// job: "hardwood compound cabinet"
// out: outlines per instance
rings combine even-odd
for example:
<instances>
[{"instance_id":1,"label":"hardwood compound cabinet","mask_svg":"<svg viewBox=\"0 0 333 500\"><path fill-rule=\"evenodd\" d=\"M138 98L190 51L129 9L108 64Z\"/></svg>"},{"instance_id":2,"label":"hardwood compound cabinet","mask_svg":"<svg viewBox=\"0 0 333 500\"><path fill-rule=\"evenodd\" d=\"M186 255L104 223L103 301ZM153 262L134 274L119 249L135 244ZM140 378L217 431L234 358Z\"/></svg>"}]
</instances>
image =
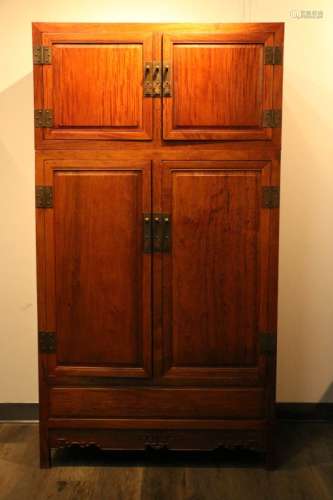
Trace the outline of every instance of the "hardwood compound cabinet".
<instances>
[{"instance_id":1,"label":"hardwood compound cabinet","mask_svg":"<svg viewBox=\"0 0 333 500\"><path fill-rule=\"evenodd\" d=\"M269 462L272 456L274 428L279 182L281 138L283 23L246 24L71 24L33 23L33 42L35 109L36 178L41 467L51 466L51 449L76 445L121 450L131 449L210 450L221 448L249 448L265 452Z\"/></svg>"}]
</instances>

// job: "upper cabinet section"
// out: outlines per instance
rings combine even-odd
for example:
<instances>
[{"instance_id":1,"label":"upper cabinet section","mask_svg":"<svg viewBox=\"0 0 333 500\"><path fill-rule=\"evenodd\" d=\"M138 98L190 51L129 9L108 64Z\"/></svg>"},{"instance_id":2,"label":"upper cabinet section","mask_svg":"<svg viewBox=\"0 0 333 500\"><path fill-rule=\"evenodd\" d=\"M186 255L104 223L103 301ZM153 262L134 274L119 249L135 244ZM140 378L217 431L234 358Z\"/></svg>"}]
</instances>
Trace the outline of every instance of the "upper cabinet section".
<instances>
[{"instance_id":1,"label":"upper cabinet section","mask_svg":"<svg viewBox=\"0 0 333 500\"><path fill-rule=\"evenodd\" d=\"M280 66L282 59L282 47L275 47L274 33L261 30L254 32L241 29L241 24L237 30L216 33L182 33L164 34L163 39L163 60L169 74L170 86L170 97L164 99L163 106L164 115L163 128L163 138L168 140L272 140L272 128L280 127L281 113L280 103L275 92L276 66Z\"/></svg>"},{"instance_id":2,"label":"upper cabinet section","mask_svg":"<svg viewBox=\"0 0 333 500\"><path fill-rule=\"evenodd\" d=\"M33 30L36 148L79 148L114 147L115 141L134 142L145 144L152 143L154 147L187 141L193 143L202 141L220 144L224 142L259 142L280 146L282 85L283 23L241 24L68 24L34 23Z\"/></svg>"},{"instance_id":3,"label":"upper cabinet section","mask_svg":"<svg viewBox=\"0 0 333 500\"><path fill-rule=\"evenodd\" d=\"M96 34L98 33L43 33L41 37L41 46L34 45L34 65L38 81L36 89L35 124L39 130L38 140L115 140L148 140L152 138L152 99L145 99L143 93L144 61L152 59L152 34L123 32Z\"/></svg>"}]
</instances>

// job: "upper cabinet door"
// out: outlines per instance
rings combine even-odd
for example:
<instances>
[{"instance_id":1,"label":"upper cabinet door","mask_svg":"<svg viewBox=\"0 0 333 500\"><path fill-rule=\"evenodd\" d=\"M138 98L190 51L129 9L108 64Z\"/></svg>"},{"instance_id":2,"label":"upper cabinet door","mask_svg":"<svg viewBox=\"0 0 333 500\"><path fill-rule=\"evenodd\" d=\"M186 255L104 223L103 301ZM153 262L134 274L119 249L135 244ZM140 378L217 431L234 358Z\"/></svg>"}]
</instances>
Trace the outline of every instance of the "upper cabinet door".
<instances>
[{"instance_id":1,"label":"upper cabinet door","mask_svg":"<svg viewBox=\"0 0 333 500\"><path fill-rule=\"evenodd\" d=\"M279 127L280 113L281 101L281 67L279 59L275 54L280 55L280 49L271 48L279 42L282 35L276 36L270 24L270 31L265 31L265 25L255 25L259 31L235 31L226 24L226 32L216 33L186 33L164 34L163 42L164 79L170 81L170 92L163 98L163 138L169 140L273 140L272 128Z\"/></svg>"},{"instance_id":2,"label":"upper cabinet door","mask_svg":"<svg viewBox=\"0 0 333 500\"><path fill-rule=\"evenodd\" d=\"M152 60L152 34L117 32L113 34L83 33L41 33L41 45L51 51L51 60L49 64L35 65L35 109L51 110L52 123L43 128L37 128L37 146L47 140L152 140L152 98L144 96L144 62Z\"/></svg>"}]
</instances>

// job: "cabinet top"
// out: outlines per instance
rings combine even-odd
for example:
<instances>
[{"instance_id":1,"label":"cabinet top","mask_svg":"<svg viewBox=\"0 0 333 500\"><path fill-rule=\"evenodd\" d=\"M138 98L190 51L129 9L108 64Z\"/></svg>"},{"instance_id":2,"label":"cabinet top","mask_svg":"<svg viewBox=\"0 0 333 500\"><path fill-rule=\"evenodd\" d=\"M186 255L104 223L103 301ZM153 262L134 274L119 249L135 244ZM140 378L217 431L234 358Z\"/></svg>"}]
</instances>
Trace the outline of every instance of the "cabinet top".
<instances>
[{"instance_id":1,"label":"cabinet top","mask_svg":"<svg viewBox=\"0 0 333 500\"><path fill-rule=\"evenodd\" d=\"M32 22L33 31L40 32L71 32L72 30L89 33L104 32L122 30L143 30L160 31L179 30L184 31L188 30L193 31L199 31L214 32L218 31L229 32L237 32L241 31L254 32L272 32L283 31L284 27L284 23L280 22L252 23L60 23L38 22Z\"/></svg>"}]
</instances>

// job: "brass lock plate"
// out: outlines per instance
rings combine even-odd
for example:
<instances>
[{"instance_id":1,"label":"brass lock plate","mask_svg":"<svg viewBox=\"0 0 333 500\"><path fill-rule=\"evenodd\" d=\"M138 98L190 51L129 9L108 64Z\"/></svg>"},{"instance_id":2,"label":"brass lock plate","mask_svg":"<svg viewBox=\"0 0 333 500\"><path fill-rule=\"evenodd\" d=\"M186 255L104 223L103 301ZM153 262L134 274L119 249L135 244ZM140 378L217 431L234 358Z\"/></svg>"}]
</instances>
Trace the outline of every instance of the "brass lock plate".
<instances>
[{"instance_id":1,"label":"brass lock plate","mask_svg":"<svg viewBox=\"0 0 333 500\"><path fill-rule=\"evenodd\" d=\"M170 251L171 245L171 222L170 215L166 213L143 213L143 249L144 253L166 253Z\"/></svg>"}]
</instances>

